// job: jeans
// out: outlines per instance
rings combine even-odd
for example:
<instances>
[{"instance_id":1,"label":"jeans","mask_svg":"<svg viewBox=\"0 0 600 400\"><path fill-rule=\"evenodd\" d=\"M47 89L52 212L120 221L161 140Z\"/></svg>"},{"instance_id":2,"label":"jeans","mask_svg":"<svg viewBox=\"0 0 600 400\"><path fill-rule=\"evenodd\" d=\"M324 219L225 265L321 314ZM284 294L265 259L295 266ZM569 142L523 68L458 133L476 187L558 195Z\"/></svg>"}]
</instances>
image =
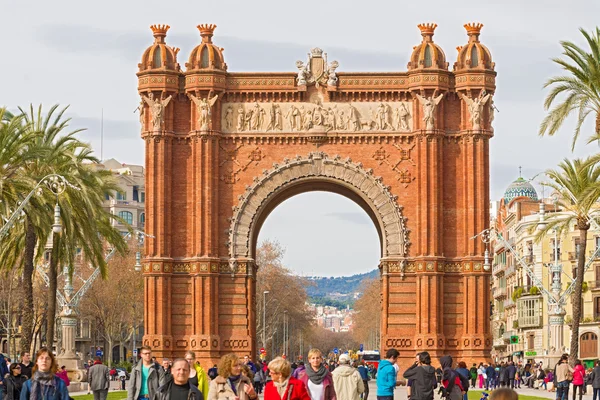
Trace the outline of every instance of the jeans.
<instances>
[{"instance_id":1,"label":"jeans","mask_svg":"<svg viewBox=\"0 0 600 400\"><path fill-rule=\"evenodd\" d=\"M492 378L488 377L486 380L485 385L486 390L489 390L491 386L492 390L494 387L494 378Z\"/></svg>"},{"instance_id":2,"label":"jeans","mask_svg":"<svg viewBox=\"0 0 600 400\"><path fill-rule=\"evenodd\" d=\"M391 396L379 396L378 394L377 399L378 400L394 400L394 396L393 395Z\"/></svg>"},{"instance_id":3,"label":"jeans","mask_svg":"<svg viewBox=\"0 0 600 400\"><path fill-rule=\"evenodd\" d=\"M556 388L556 399L559 400L568 400L568 395L570 382L567 380L560 382L557 383Z\"/></svg>"},{"instance_id":4,"label":"jeans","mask_svg":"<svg viewBox=\"0 0 600 400\"><path fill-rule=\"evenodd\" d=\"M593 388L593 400L600 400L600 388Z\"/></svg>"},{"instance_id":5,"label":"jeans","mask_svg":"<svg viewBox=\"0 0 600 400\"><path fill-rule=\"evenodd\" d=\"M369 393L369 389L368 380L363 380L364 388L364 393L362 394L362 398L363 400L367 400Z\"/></svg>"}]
</instances>

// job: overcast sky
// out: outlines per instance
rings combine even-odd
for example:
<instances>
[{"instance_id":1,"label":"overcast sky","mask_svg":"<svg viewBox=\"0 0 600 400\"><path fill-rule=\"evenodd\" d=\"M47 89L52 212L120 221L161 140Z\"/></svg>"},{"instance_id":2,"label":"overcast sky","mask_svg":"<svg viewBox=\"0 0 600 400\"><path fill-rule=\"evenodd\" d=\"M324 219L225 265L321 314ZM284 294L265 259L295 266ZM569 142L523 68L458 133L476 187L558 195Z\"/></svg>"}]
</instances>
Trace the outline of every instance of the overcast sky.
<instances>
[{"instance_id":1,"label":"overcast sky","mask_svg":"<svg viewBox=\"0 0 600 400\"><path fill-rule=\"evenodd\" d=\"M574 155L569 151L573 124L569 124L555 138L538 138L537 131L543 115L544 81L561 71L549 60L560 55L559 40L570 40L583 45L578 28L593 29L598 23L600 0L578 0L428 1L348 1L306 0L295 2L278 0L252 1L152 1L53 1L1 0L3 16L0 26L4 47L0 60L1 77L0 104L12 109L29 104L69 104L74 127L88 128L82 137L91 142L100 157L100 114L104 112L104 159L113 157L125 163L144 164L144 145L140 138L137 114L132 113L138 103L136 71L142 53L153 41L149 24L164 23L171 25L166 43L180 48L179 61L183 67L191 49L200 41L195 25L202 23L217 23L214 42L225 49L224 55L230 71L295 71L294 61L305 58L310 47L319 46L340 63L339 71L404 71L412 48L421 41L417 23L435 21L438 25L434 39L444 49L451 67L456 59L456 47L467 42L463 23L477 21L485 24L480 38L491 50L498 74L495 102L500 111L495 118L495 137L491 143L491 199L499 199L510 182L518 177L518 166L522 165L525 178L552 167L565 157L581 156L598 151L597 145L579 145ZM375 229L365 213L349 200L333 194L313 193L298 196L283 203L269 217L261 232L260 239L277 238L287 249L285 263L298 274L341 275L366 272L378 264L379 244ZM591 121L586 127L588 132L592 129Z\"/></svg>"}]
</instances>

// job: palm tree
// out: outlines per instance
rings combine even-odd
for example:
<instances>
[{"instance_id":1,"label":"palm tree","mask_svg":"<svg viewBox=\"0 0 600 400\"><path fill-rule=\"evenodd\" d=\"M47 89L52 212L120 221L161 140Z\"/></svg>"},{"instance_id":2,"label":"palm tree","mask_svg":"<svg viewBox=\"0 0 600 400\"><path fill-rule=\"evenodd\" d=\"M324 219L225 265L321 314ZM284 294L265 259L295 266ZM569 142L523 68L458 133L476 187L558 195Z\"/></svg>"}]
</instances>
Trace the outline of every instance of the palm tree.
<instances>
[{"instance_id":1,"label":"palm tree","mask_svg":"<svg viewBox=\"0 0 600 400\"><path fill-rule=\"evenodd\" d=\"M549 216L547 225L536 234L536 239L540 240L546 235L556 229L559 235L569 231L570 227L574 225L579 232L579 250L577 254L577 264L575 285L572 297L572 313L573 319L571 327L570 360L573 364L578 357L579 333L580 320L582 316L582 291L586 258L586 250L588 231L590 227L590 216L597 208L597 201L600 197L600 168L597 164L584 160L577 159L572 161L564 159L557 170L547 170L546 174L550 181L545 184L555 191L557 198L557 205L563 212Z\"/></svg>"},{"instance_id":2,"label":"palm tree","mask_svg":"<svg viewBox=\"0 0 600 400\"><path fill-rule=\"evenodd\" d=\"M549 111L540 126L539 135L554 135L560 128L568 117L576 112L577 120L572 143L573 149L579 136L583 123L590 114L595 118L595 133L589 140L600 140L600 28L596 27L595 31L589 33L583 29L579 29L586 41L590 49L584 49L568 41L560 41L565 58L556 58L552 60L563 68L568 74L550 78L543 86L552 88L544 101L544 108ZM561 102L557 101L558 95L567 95Z\"/></svg>"}]
</instances>

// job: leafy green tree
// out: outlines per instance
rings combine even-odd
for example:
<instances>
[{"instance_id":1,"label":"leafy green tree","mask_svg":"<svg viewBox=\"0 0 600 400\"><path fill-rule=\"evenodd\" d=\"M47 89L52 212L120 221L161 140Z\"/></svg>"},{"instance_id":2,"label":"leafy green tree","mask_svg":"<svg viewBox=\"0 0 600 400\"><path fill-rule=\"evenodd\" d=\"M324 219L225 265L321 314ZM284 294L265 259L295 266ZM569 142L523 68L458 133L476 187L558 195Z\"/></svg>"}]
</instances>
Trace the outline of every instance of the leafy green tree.
<instances>
[{"instance_id":1,"label":"leafy green tree","mask_svg":"<svg viewBox=\"0 0 600 400\"><path fill-rule=\"evenodd\" d=\"M565 159L559 164L558 169L545 171L549 181L545 184L554 190L557 200L557 205L562 212L549 215L547 225L536 233L536 239L540 240L546 235L556 229L559 235L569 231L570 227L574 225L579 232L579 251L577 255L577 264L575 284L572 300L573 317L571 327L570 359L573 364L578 356L579 334L579 327L582 314L582 291L586 258L586 250L588 231L590 227L590 215L595 209L597 201L600 197L600 168L597 164L591 163L587 160L581 160L577 159L572 161Z\"/></svg>"},{"instance_id":2,"label":"leafy green tree","mask_svg":"<svg viewBox=\"0 0 600 400\"><path fill-rule=\"evenodd\" d=\"M583 123L590 114L595 118L595 133L589 140L600 140L600 28L596 27L595 31L590 33L583 29L579 29L587 43L588 49L581 48L569 41L560 41L563 51L563 58L553 58L554 62L562 67L567 74L562 76L553 77L548 80L544 86L550 88L550 92L545 99L544 106L548 113L541 123L539 130L540 135L553 135L558 131L569 116L576 113L577 119L572 144L573 149L579 136ZM567 96L558 100L561 95Z\"/></svg>"}]
</instances>

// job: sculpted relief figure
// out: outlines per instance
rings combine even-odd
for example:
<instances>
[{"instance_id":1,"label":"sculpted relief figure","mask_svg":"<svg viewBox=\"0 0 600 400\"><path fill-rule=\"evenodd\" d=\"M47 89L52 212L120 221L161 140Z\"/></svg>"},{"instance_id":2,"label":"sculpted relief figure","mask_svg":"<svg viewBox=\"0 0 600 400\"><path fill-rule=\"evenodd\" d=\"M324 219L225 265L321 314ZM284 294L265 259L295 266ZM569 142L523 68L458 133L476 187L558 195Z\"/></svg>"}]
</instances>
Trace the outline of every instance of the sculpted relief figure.
<instances>
[{"instance_id":1,"label":"sculpted relief figure","mask_svg":"<svg viewBox=\"0 0 600 400\"><path fill-rule=\"evenodd\" d=\"M245 118L245 112L243 106L239 105L241 106L238 108L237 123L237 130L241 132L245 130L246 121Z\"/></svg>"},{"instance_id":2,"label":"sculpted relief figure","mask_svg":"<svg viewBox=\"0 0 600 400\"><path fill-rule=\"evenodd\" d=\"M218 94L211 98L198 98L192 94L188 94L188 96L195 104L197 108L198 116L198 122L201 130L205 130L209 129L209 124L211 113L212 106L215 104L218 98Z\"/></svg>"},{"instance_id":3,"label":"sculpted relief figure","mask_svg":"<svg viewBox=\"0 0 600 400\"><path fill-rule=\"evenodd\" d=\"M164 109L167 107L172 97L170 94L165 100L155 99L154 98L153 92L149 92L148 96L142 95L143 99L149 107L151 112L152 118L153 131L160 131L164 122Z\"/></svg>"},{"instance_id":4,"label":"sculpted relief figure","mask_svg":"<svg viewBox=\"0 0 600 400\"><path fill-rule=\"evenodd\" d=\"M229 106L226 111L225 118L225 125L226 129L231 130L233 127L233 108L230 106Z\"/></svg>"},{"instance_id":5,"label":"sculpted relief figure","mask_svg":"<svg viewBox=\"0 0 600 400\"><path fill-rule=\"evenodd\" d=\"M380 130L393 129L389 122L389 112L388 107L385 103L380 103L375 113L375 129Z\"/></svg>"},{"instance_id":6,"label":"sculpted relief figure","mask_svg":"<svg viewBox=\"0 0 600 400\"><path fill-rule=\"evenodd\" d=\"M423 120L426 126L426 130L433 130L435 126L435 111L437 106L443 97L443 93L436 97L434 92L434 95L428 98L422 96L416 93L416 96L420 102L423 108Z\"/></svg>"},{"instance_id":7,"label":"sculpted relief figure","mask_svg":"<svg viewBox=\"0 0 600 400\"><path fill-rule=\"evenodd\" d=\"M279 105L273 103L269 112L269 123L267 126L266 131L275 130L281 130L283 129L281 112Z\"/></svg>"},{"instance_id":8,"label":"sculpted relief figure","mask_svg":"<svg viewBox=\"0 0 600 400\"><path fill-rule=\"evenodd\" d=\"M459 92L460 95L467 104L469 112L473 130L477 130L481 129L481 115L484 106L492 95L484 93L486 92L482 90L477 98L472 99L464 94Z\"/></svg>"},{"instance_id":9,"label":"sculpted relief figure","mask_svg":"<svg viewBox=\"0 0 600 400\"><path fill-rule=\"evenodd\" d=\"M489 103L489 128L492 129L492 123L494 120L495 116L495 112L497 109L492 98L490 98Z\"/></svg>"},{"instance_id":10,"label":"sculpted relief figure","mask_svg":"<svg viewBox=\"0 0 600 400\"><path fill-rule=\"evenodd\" d=\"M350 107L348 119L348 129L352 129L353 131L357 131L361 130L361 120L357 108L350 104Z\"/></svg>"},{"instance_id":11,"label":"sculpted relief figure","mask_svg":"<svg viewBox=\"0 0 600 400\"><path fill-rule=\"evenodd\" d=\"M408 118L410 117L410 113L407 108L405 104L401 103L399 108L394 109L394 116L393 127L400 131L409 131L409 127Z\"/></svg>"}]
</instances>

